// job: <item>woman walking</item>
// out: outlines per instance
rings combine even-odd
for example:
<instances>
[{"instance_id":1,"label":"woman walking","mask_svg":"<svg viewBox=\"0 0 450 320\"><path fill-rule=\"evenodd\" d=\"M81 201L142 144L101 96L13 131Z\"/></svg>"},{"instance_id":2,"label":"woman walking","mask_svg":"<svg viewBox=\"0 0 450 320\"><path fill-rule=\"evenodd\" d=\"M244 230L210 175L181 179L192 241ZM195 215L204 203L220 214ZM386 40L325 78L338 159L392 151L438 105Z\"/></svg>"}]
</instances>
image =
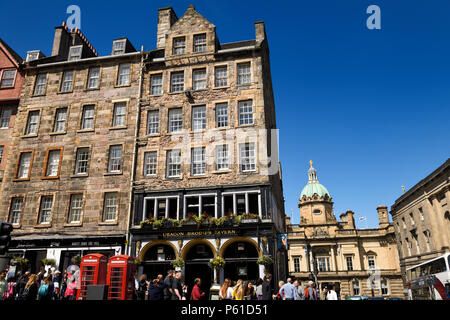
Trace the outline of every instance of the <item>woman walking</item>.
<instances>
[{"instance_id":1,"label":"woman walking","mask_svg":"<svg viewBox=\"0 0 450 320\"><path fill-rule=\"evenodd\" d=\"M146 274L142 274L139 280L138 285L138 289L136 293L137 295L137 300L145 300L145 298L147 290L147 276Z\"/></svg>"},{"instance_id":2,"label":"woman walking","mask_svg":"<svg viewBox=\"0 0 450 320\"><path fill-rule=\"evenodd\" d=\"M219 294L219 299L222 300L231 300L233 295L233 289L231 286L231 280L227 278L224 281L224 282L220 289Z\"/></svg>"},{"instance_id":3,"label":"woman walking","mask_svg":"<svg viewBox=\"0 0 450 320\"><path fill-rule=\"evenodd\" d=\"M37 280L38 278L36 274L31 274L33 275L30 275L29 279L25 287L24 291L22 295L23 300L28 301L32 301L36 300L37 296L38 289Z\"/></svg>"}]
</instances>

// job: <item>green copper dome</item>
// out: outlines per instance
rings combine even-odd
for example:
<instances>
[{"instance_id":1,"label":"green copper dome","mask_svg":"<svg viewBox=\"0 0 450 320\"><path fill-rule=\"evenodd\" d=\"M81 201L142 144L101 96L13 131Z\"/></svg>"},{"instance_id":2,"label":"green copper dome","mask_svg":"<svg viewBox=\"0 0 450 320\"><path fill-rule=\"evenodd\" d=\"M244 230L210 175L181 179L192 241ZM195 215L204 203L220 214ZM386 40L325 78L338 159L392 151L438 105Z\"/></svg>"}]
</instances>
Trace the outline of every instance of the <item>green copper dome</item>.
<instances>
[{"instance_id":1,"label":"green copper dome","mask_svg":"<svg viewBox=\"0 0 450 320\"><path fill-rule=\"evenodd\" d=\"M312 167L312 160L310 163L311 167L308 171L308 175L309 179L308 183L303 189L300 196L301 199L304 195L309 198L310 198L315 194L316 194L320 197L324 197L326 195L331 198L331 196L327 189L321 184L319 182L317 178L317 174L316 170Z\"/></svg>"}]
</instances>

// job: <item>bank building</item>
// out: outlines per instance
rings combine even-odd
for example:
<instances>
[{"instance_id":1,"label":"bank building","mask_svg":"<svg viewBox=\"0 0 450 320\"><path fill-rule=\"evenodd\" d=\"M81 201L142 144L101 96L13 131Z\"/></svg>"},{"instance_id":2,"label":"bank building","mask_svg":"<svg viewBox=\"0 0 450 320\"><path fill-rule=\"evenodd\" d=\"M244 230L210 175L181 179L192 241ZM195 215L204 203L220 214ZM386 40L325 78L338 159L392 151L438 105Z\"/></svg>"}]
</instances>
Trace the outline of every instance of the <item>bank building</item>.
<instances>
[{"instance_id":1,"label":"bank building","mask_svg":"<svg viewBox=\"0 0 450 320\"><path fill-rule=\"evenodd\" d=\"M369 296L391 298L405 298L402 282L399 260L399 255L396 243L393 223L389 222L387 206L377 206L379 224L378 228L356 229L354 213L350 210L340 215L340 221L336 219L333 210L333 202L330 192L318 181L317 172L311 160L307 174L309 180L299 196L300 224L291 223L290 217L286 217L286 224L288 235L289 274L294 277L299 278L304 285L311 279L317 283L321 291L326 286L335 285L338 296L343 300L347 296Z\"/></svg>"},{"instance_id":2,"label":"bank building","mask_svg":"<svg viewBox=\"0 0 450 320\"><path fill-rule=\"evenodd\" d=\"M180 19L171 7L158 9L157 48L145 54L143 61L143 85L137 143L135 177L133 185L133 204L127 253L139 259L139 273L144 273L153 278L173 268L172 261L182 258L185 263L183 269L186 282L191 284L196 277L201 277L204 288L209 288L213 281L223 282L223 278L255 280L264 276L265 267L256 263L260 256L271 256L273 263L268 269L279 279L286 276L286 251L277 250L277 234L284 233L285 219L280 166L278 159L275 113L269 58L268 42L263 21L254 23L255 39L221 44L215 26L195 10L194 6L190 6ZM209 262L213 257L223 257L226 263L219 275L211 269Z\"/></svg>"}]
</instances>

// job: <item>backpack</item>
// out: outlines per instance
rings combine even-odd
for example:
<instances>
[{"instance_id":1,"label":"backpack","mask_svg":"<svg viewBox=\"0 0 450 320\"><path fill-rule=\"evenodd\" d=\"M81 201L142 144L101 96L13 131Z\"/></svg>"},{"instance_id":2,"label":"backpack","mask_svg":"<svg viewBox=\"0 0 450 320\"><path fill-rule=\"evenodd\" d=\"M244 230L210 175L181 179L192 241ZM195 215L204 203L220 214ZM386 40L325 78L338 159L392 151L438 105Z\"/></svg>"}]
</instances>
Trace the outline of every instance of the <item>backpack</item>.
<instances>
[{"instance_id":1,"label":"backpack","mask_svg":"<svg viewBox=\"0 0 450 320\"><path fill-rule=\"evenodd\" d=\"M305 299L308 300L309 298L309 291L307 287L305 290Z\"/></svg>"},{"instance_id":2,"label":"backpack","mask_svg":"<svg viewBox=\"0 0 450 320\"><path fill-rule=\"evenodd\" d=\"M39 289L38 294L40 296L46 296L48 293L48 285L44 284L42 284Z\"/></svg>"}]
</instances>

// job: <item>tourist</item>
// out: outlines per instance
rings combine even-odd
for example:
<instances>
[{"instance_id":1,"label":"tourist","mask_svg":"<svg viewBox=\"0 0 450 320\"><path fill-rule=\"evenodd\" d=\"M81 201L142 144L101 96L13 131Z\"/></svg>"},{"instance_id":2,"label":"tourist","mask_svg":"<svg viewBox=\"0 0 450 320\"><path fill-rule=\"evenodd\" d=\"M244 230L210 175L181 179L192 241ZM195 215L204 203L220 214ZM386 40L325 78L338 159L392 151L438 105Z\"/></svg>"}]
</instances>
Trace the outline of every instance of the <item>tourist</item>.
<instances>
[{"instance_id":1,"label":"tourist","mask_svg":"<svg viewBox=\"0 0 450 320\"><path fill-rule=\"evenodd\" d=\"M145 298L148 286L147 285L147 276L146 274L142 274L139 280L138 285L138 289L136 290L137 300L145 300Z\"/></svg>"},{"instance_id":2,"label":"tourist","mask_svg":"<svg viewBox=\"0 0 450 320\"><path fill-rule=\"evenodd\" d=\"M301 284L297 278L294 282L294 285L296 289L296 299L294 300L305 300L305 293L303 288Z\"/></svg>"},{"instance_id":3,"label":"tourist","mask_svg":"<svg viewBox=\"0 0 450 320\"><path fill-rule=\"evenodd\" d=\"M231 286L231 280L227 278L224 281L224 282L220 289L219 294L219 299L222 300L231 300L233 295L233 289Z\"/></svg>"},{"instance_id":4,"label":"tourist","mask_svg":"<svg viewBox=\"0 0 450 320\"><path fill-rule=\"evenodd\" d=\"M337 294L335 290L335 285L333 284L330 289L326 297L326 300L338 300Z\"/></svg>"},{"instance_id":5,"label":"tourist","mask_svg":"<svg viewBox=\"0 0 450 320\"><path fill-rule=\"evenodd\" d=\"M318 300L318 297L315 283L313 281L309 281L308 284L307 293L305 292L306 297L307 299L305 300Z\"/></svg>"},{"instance_id":6,"label":"tourist","mask_svg":"<svg viewBox=\"0 0 450 320\"><path fill-rule=\"evenodd\" d=\"M39 287L38 294L38 299L41 300L52 300L54 292L54 286L52 280L51 281L52 278L51 273L44 278L44 283Z\"/></svg>"},{"instance_id":7,"label":"tourist","mask_svg":"<svg viewBox=\"0 0 450 320\"><path fill-rule=\"evenodd\" d=\"M322 290L320 296L320 300L326 300L326 299L328 292L328 288L326 285Z\"/></svg>"},{"instance_id":8,"label":"tourist","mask_svg":"<svg viewBox=\"0 0 450 320\"><path fill-rule=\"evenodd\" d=\"M157 301L161 300L165 300L165 296L166 286L165 282L162 280L163 276L164 275L158 275L158 277L151 282L150 281L148 292L148 300Z\"/></svg>"},{"instance_id":9,"label":"tourist","mask_svg":"<svg viewBox=\"0 0 450 320\"><path fill-rule=\"evenodd\" d=\"M172 300L186 300L186 298L184 294L182 279L182 275L181 271L177 271L173 280L172 289Z\"/></svg>"},{"instance_id":10,"label":"tourist","mask_svg":"<svg viewBox=\"0 0 450 320\"><path fill-rule=\"evenodd\" d=\"M205 292L202 291L200 287L201 285L201 280L200 278L196 278L194 281L194 285L192 289L190 300L203 300L205 297Z\"/></svg>"},{"instance_id":11,"label":"tourist","mask_svg":"<svg viewBox=\"0 0 450 320\"><path fill-rule=\"evenodd\" d=\"M59 299L64 300L66 299L65 294L67 288L68 282L68 276L67 272L64 272L64 274L62 278L60 286Z\"/></svg>"},{"instance_id":12,"label":"tourist","mask_svg":"<svg viewBox=\"0 0 450 320\"><path fill-rule=\"evenodd\" d=\"M271 300L273 299L273 295L272 278L271 274L267 274L264 278L264 281L262 285L262 300Z\"/></svg>"},{"instance_id":13,"label":"tourist","mask_svg":"<svg viewBox=\"0 0 450 320\"><path fill-rule=\"evenodd\" d=\"M65 295L64 295L67 300L76 300L76 286L77 288L76 280L74 276L72 276L68 278L67 282L67 286L65 291Z\"/></svg>"},{"instance_id":14,"label":"tourist","mask_svg":"<svg viewBox=\"0 0 450 320\"><path fill-rule=\"evenodd\" d=\"M284 300L284 292L281 291L283 290L281 290L285 283L281 280L280 282L279 280L278 286L278 290L275 296L274 295L275 300Z\"/></svg>"},{"instance_id":15,"label":"tourist","mask_svg":"<svg viewBox=\"0 0 450 320\"><path fill-rule=\"evenodd\" d=\"M0 300L4 300L4 298L8 290L8 284L6 280L6 271L2 271L0 274Z\"/></svg>"},{"instance_id":16,"label":"tourist","mask_svg":"<svg viewBox=\"0 0 450 320\"><path fill-rule=\"evenodd\" d=\"M248 283L247 281L245 286L244 284L244 300L254 300L255 298L255 291L252 282L248 281Z\"/></svg>"},{"instance_id":17,"label":"tourist","mask_svg":"<svg viewBox=\"0 0 450 320\"><path fill-rule=\"evenodd\" d=\"M37 285L38 278L36 274L31 274L33 275L30 275L29 279L25 287L24 291L22 295L23 300L28 301L32 301L36 300L37 296L38 288L38 283Z\"/></svg>"},{"instance_id":18,"label":"tourist","mask_svg":"<svg viewBox=\"0 0 450 320\"><path fill-rule=\"evenodd\" d=\"M240 296L240 299L238 299L238 298L237 294L240 289L240 294L242 290L241 291L242 285L242 280L240 279L239 278L236 284L233 288L233 290L232 299L234 300L242 300L242 296Z\"/></svg>"},{"instance_id":19,"label":"tourist","mask_svg":"<svg viewBox=\"0 0 450 320\"><path fill-rule=\"evenodd\" d=\"M23 293L25 289L25 287L28 281L30 274L30 272L26 271L19 279L17 285L17 300L23 300Z\"/></svg>"},{"instance_id":20,"label":"tourist","mask_svg":"<svg viewBox=\"0 0 450 320\"><path fill-rule=\"evenodd\" d=\"M56 270L53 274L52 283L53 281L54 289L54 298L55 300L59 300L59 296L61 285L62 280L61 277L61 272L58 270Z\"/></svg>"},{"instance_id":21,"label":"tourist","mask_svg":"<svg viewBox=\"0 0 450 320\"><path fill-rule=\"evenodd\" d=\"M283 300L296 300L297 295L296 291L296 287L292 284L292 279L290 278L288 278L286 283L282 285L282 286L280 289L280 295Z\"/></svg>"},{"instance_id":22,"label":"tourist","mask_svg":"<svg viewBox=\"0 0 450 320\"><path fill-rule=\"evenodd\" d=\"M14 276L7 278L7 284L8 284L6 292L4 294L4 300L14 300L16 292L16 284L17 286L16 277Z\"/></svg>"},{"instance_id":23,"label":"tourist","mask_svg":"<svg viewBox=\"0 0 450 320\"><path fill-rule=\"evenodd\" d=\"M262 287L263 281L260 277L256 282L255 287L256 285L256 296L257 300L262 300Z\"/></svg>"},{"instance_id":24,"label":"tourist","mask_svg":"<svg viewBox=\"0 0 450 320\"><path fill-rule=\"evenodd\" d=\"M173 292L172 285L173 287L173 282L174 276L173 278L174 271L172 270L168 270L166 278L164 280L164 285L165 283L164 290L164 300L170 300L172 296Z\"/></svg>"}]
</instances>

